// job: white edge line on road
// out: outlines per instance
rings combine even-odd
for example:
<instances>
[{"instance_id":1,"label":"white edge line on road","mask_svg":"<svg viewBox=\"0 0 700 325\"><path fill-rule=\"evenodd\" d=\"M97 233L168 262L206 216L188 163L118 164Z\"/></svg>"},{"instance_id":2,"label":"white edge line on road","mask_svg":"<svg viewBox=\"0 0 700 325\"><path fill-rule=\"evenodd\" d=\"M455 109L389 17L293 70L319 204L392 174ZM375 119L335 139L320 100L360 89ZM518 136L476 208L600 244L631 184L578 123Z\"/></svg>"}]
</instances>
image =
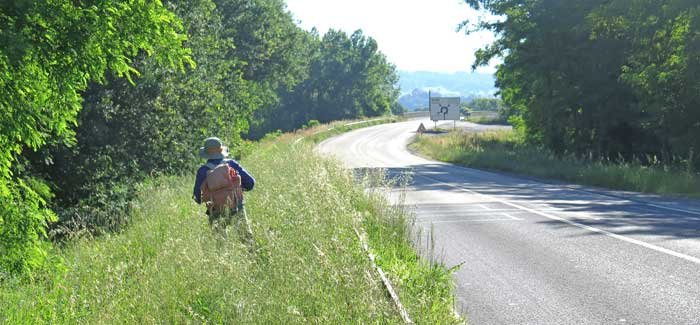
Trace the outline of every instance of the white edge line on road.
<instances>
[{"instance_id":1,"label":"white edge line on road","mask_svg":"<svg viewBox=\"0 0 700 325\"><path fill-rule=\"evenodd\" d=\"M482 209L491 211L492 209L485 205L479 204L476 205L482 208Z\"/></svg>"},{"instance_id":2,"label":"white edge line on road","mask_svg":"<svg viewBox=\"0 0 700 325\"><path fill-rule=\"evenodd\" d=\"M542 212L519 205L515 203L480 193L452 184L446 183L429 176L421 175L419 176L424 177L435 181L441 184L463 191L485 197L516 208L554 220L569 224L589 231L601 234L620 240L647 248L659 252L686 260L687 261L700 265L700 258L698 258L661 247L625 236L620 235L604 230L579 223L563 218Z\"/></svg>"},{"instance_id":3,"label":"white edge line on road","mask_svg":"<svg viewBox=\"0 0 700 325\"><path fill-rule=\"evenodd\" d=\"M524 220L525 219L518 218L513 216L508 213L504 213L506 212L502 213L501 214L513 220L520 221Z\"/></svg>"},{"instance_id":4,"label":"white edge line on road","mask_svg":"<svg viewBox=\"0 0 700 325\"><path fill-rule=\"evenodd\" d=\"M417 224L437 224L460 223L469 223L473 222L475 223L488 222L492 222L515 221L523 221L523 219L501 218L491 218L489 219L472 219L454 220L422 221L416 221Z\"/></svg>"},{"instance_id":5,"label":"white edge line on road","mask_svg":"<svg viewBox=\"0 0 700 325\"><path fill-rule=\"evenodd\" d=\"M574 185L565 185L566 188L575 191L602 196L610 197L632 202L647 206L654 207L660 209L678 212L699 216L700 216L700 211L692 209L686 209L676 208L660 204L653 203L636 198L628 197L621 195L614 194L602 192L595 190L591 190L580 188ZM462 166L458 166L456 167L466 168ZM546 182L541 184L547 184Z\"/></svg>"},{"instance_id":6,"label":"white edge line on road","mask_svg":"<svg viewBox=\"0 0 700 325\"><path fill-rule=\"evenodd\" d=\"M700 211L696 210L676 208L667 206L662 204L657 204L638 199L601 192L594 190L588 190L569 185L561 185L570 190L602 196L615 198L657 208L671 211L680 212L693 215L700 216ZM504 175L493 171L471 168L454 164L432 160L418 156L431 162L432 163L437 163L466 170L472 172L476 171L502 176ZM556 184L545 183L534 179L523 178L525 179L539 184L550 185L558 185ZM505 176L518 179L517 176L505 175Z\"/></svg>"},{"instance_id":7,"label":"white edge line on road","mask_svg":"<svg viewBox=\"0 0 700 325\"><path fill-rule=\"evenodd\" d=\"M670 207L651 203L643 202L638 202L646 205L662 209L664 209L679 212L681 212L689 214L696 215L700 216L700 212L692 210L690 210L675 208Z\"/></svg>"}]
</instances>

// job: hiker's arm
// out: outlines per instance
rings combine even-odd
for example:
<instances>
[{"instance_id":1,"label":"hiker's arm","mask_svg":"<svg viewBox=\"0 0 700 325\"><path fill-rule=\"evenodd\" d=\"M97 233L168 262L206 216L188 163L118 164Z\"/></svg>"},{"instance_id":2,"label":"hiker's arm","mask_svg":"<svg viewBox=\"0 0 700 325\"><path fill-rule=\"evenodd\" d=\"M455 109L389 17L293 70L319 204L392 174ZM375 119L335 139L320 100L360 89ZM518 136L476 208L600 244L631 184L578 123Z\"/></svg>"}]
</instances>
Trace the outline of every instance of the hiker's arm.
<instances>
[{"instance_id":1,"label":"hiker's arm","mask_svg":"<svg viewBox=\"0 0 700 325\"><path fill-rule=\"evenodd\" d=\"M243 189L247 191L251 191L253 189L255 184L255 180L251 174L249 173L241 166L236 162L232 160L229 160L229 165L237 171L241 177L241 185Z\"/></svg>"},{"instance_id":2,"label":"hiker's arm","mask_svg":"<svg viewBox=\"0 0 700 325\"><path fill-rule=\"evenodd\" d=\"M197 173L196 179L193 191L193 198L196 203L201 204L201 187L206 177L206 167L200 167L200 168Z\"/></svg>"}]
</instances>

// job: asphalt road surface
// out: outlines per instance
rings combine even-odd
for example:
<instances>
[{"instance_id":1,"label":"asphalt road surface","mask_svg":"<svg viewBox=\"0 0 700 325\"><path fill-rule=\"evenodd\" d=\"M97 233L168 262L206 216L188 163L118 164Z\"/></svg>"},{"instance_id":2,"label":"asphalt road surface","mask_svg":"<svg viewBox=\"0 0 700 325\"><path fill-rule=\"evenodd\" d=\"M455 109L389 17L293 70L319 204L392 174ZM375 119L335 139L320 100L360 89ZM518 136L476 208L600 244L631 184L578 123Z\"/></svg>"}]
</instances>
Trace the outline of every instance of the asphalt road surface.
<instances>
[{"instance_id":1,"label":"asphalt road surface","mask_svg":"<svg viewBox=\"0 0 700 325\"><path fill-rule=\"evenodd\" d=\"M409 152L406 147L421 121L414 120L407 122L375 126L347 133L321 143L317 149L321 153L338 157L347 167L361 171L367 169L385 169L391 174L411 172L412 181L407 190L405 203L416 212L416 226L434 230L436 250L448 266L464 263L454 275L457 288L457 309L473 324L700 324L700 203L689 200L677 200L637 194L616 192L558 183L545 183L526 178L465 168L421 158ZM460 123L463 128L480 129L476 124Z\"/></svg>"}]
</instances>

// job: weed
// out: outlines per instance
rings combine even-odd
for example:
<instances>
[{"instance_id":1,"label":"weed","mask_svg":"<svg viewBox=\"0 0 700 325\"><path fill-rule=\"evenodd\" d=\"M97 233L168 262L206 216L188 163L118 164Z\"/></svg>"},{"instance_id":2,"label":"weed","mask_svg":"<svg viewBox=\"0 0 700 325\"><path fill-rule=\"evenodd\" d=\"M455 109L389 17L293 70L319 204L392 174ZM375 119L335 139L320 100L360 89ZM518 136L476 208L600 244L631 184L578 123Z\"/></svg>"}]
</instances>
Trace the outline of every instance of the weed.
<instances>
[{"instance_id":1,"label":"weed","mask_svg":"<svg viewBox=\"0 0 700 325\"><path fill-rule=\"evenodd\" d=\"M700 196L700 176L689 168L661 166L657 163L643 164L637 161L629 162L616 162L608 159L594 160L570 156L556 156L547 150L527 143L515 131L507 130L479 133L455 132L445 136L435 137L420 137L410 147L435 159L471 167L491 169L530 175L538 177L556 179L587 185L623 190L651 193ZM646 159L652 163L655 159Z\"/></svg>"},{"instance_id":2,"label":"weed","mask_svg":"<svg viewBox=\"0 0 700 325\"><path fill-rule=\"evenodd\" d=\"M360 225L369 229L370 244L379 256L381 265L397 283L400 294L413 318L423 323L447 323L456 321L449 312L452 301L452 286L448 271L439 265L421 261L412 248L405 216L378 198L367 194L339 164L314 155L311 142L291 147L292 136L283 135L259 144L242 162L257 179L256 190L247 194L247 209L255 242L254 250L238 236L222 236L210 229L204 211L190 200L193 175L161 177L149 180L139 186L137 197L131 204L130 225L120 233L109 233L96 238L80 237L58 248L54 254L65 259L63 270L48 271L29 283L11 279L0 284L0 323L365 323L401 323L401 319L381 285L357 239L354 229Z\"/></svg>"}]
</instances>

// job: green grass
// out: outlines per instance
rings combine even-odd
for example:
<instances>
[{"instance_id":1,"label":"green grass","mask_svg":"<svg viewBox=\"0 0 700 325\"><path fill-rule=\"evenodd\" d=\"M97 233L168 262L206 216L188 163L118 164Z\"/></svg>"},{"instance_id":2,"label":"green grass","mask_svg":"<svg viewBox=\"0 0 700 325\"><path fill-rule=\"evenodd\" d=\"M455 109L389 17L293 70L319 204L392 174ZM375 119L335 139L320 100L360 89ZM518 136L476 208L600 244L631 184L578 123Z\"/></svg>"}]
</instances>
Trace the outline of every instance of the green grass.
<instances>
[{"instance_id":1,"label":"green grass","mask_svg":"<svg viewBox=\"0 0 700 325\"><path fill-rule=\"evenodd\" d=\"M515 131L504 130L481 133L470 133L460 132L438 137L421 137L411 144L411 148L427 156L443 161L471 167L498 170L552 179L562 180L580 184L620 190L664 194L675 194L689 196L700 196L700 175L664 166L644 166L638 163L614 163L607 161L592 161L570 157L557 157L547 150L530 145L522 141Z\"/></svg>"},{"instance_id":2,"label":"green grass","mask_svg":"<svg viewBox=\"0 0 700 325\"><path fill-rule=\"evenodd\" d=\"M338 163L313 155L311 142L291 147L292 135L258 145L242 162L255 176L258 182L255 190L247 195L247 209L256 242L255 247L247 246L234 234L223 235L211 232L201 207L190 201L193 175L158 178L143 184L133 205L130 226L120 233L72 241L54 250L51 254L64 260L62 270L48 270L38 273L33 280L8 280L0 285L0 323L16 324L55 323L402 323L401 319L359 244L355 229L366 227L373 250L380 255L378 262L395 282L412 318L419 323L456 323L452 315L452 283L447 269L418 258L411 245L407 217L401 211L393 209L380 197L368 195Z\"/></svg>"},{"instance_id":3,"label":"green grass","mask_svg":"<svg viewBox=\"0 0 700 325\"><path fill-rule=\"evenodd\" d=\"M363 182L365 188L372 188L368 195L357 196L356 206L362 214L363 226L367 232L372 250L377 257L377 264L388 273L392 281L398 288L398 293L402 301L415 321L422 324L442 324L458 322L453 316L453 309L455 304L451 274L456 268L446 269L444 265L437 263L431 263L417 255L414 245L415 242L421 242L420 235L412 224L412 219L405 210L391 206L384 198L384 194L390 187L395 188L402 184L389 184L383 181L383 171L379 170L368 174ZM429 247L428 254L434 257L433 247Z\"/></svg>"},{"instance_id":4,"label":"green grass","mask_svg":"<svg viewBox=\"0 0 700 325\"><path fill-rule=\"evenodd\" d=\"M471 122L479 124L488 125L509 125L508 121L500 116L497 112L483 111L472 111L468 117L464 120Z\"/></svg>"},{"instance_id":5,"label":"green grass","mask_svg":"<svg viewBox=\"0 0 700 325\"><path fill-rule=\"evenodd\" d=\"M339 121L331 123L332 124L323 125L310 129L303 134L305 136L314 143L319 143L328 138L353 130L381 124L394 123L402 120L402 117L394 116L387 116L385 117L381 117L359 120Z\"/></svg>"}]
</instances>

